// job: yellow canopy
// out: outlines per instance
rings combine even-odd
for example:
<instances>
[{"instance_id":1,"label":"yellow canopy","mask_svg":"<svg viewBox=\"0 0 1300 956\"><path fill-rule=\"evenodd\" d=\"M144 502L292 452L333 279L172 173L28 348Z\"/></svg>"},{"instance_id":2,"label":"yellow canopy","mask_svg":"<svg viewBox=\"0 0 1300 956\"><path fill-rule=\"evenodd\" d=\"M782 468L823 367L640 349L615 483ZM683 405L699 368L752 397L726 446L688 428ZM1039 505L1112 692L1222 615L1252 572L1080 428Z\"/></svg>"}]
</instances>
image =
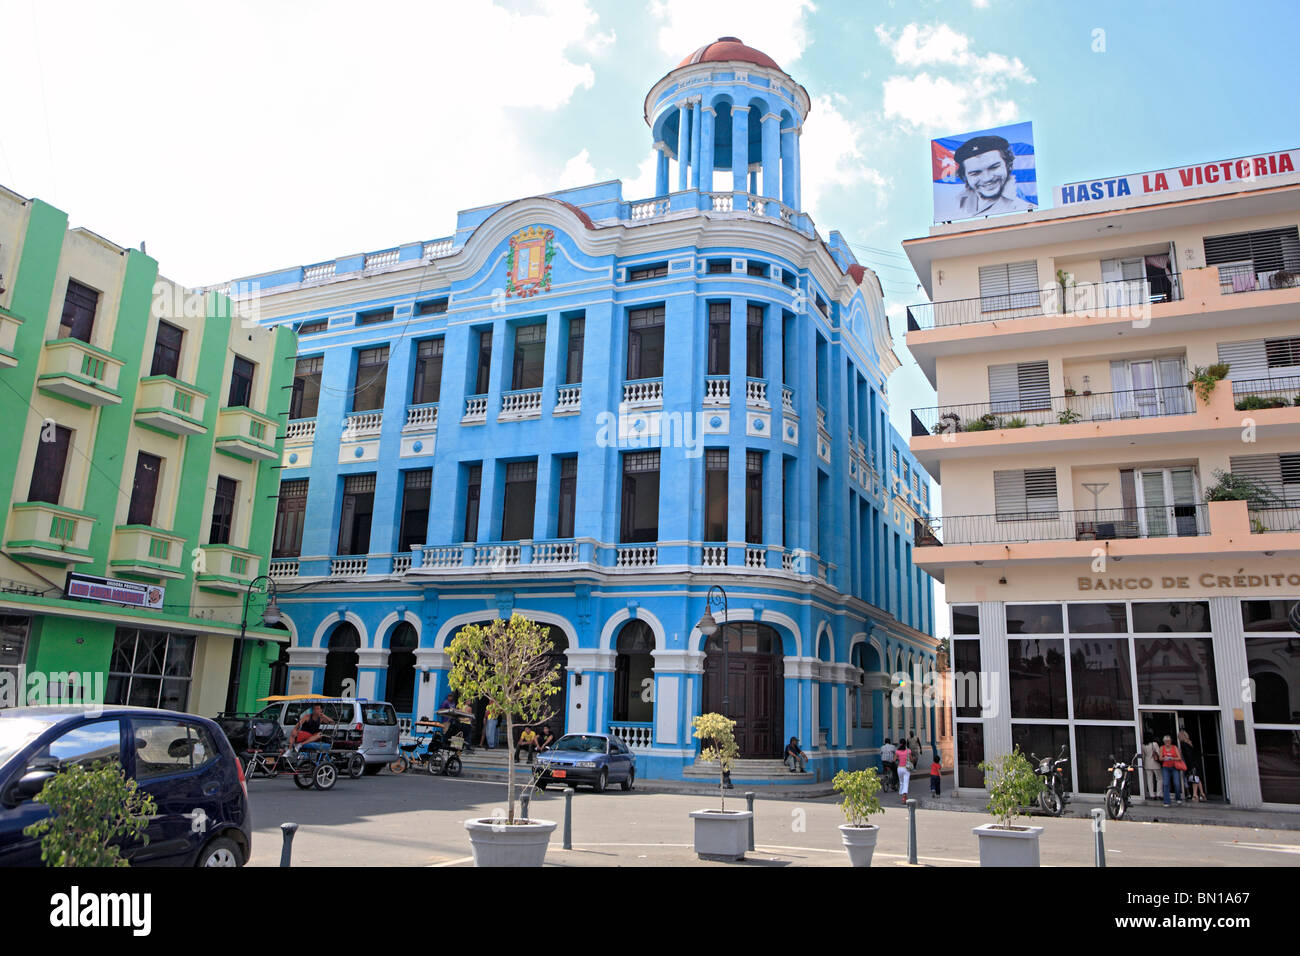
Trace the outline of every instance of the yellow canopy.
<instances>
[{"instance_id":1,"label":"yellow canopy","mask_svg":"<svg viewBox=\"0 0 1300 956\"><path fill-rule=\"evenodd\" d=\"M259 702L274 702L293 701L315 699L332 699L325 695L310 693L311 694L287 695L275 695L262 698L258 698Z\"/></svg>"}]
</instances>

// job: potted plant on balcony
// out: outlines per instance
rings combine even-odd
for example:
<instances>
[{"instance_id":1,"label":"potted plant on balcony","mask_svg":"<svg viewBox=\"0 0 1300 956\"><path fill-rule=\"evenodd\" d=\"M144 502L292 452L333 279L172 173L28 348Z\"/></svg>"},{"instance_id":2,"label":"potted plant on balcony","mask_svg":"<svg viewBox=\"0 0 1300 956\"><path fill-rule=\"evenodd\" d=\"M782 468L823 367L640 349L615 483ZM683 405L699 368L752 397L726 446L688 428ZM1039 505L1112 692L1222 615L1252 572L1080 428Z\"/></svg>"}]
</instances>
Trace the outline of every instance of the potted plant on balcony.
<instances>
[{"instance_id":1,"label":"potted plant on balcony","mask_svg":"<svg viewBox=\"0 0 1300 956\"><path fill-rule=\"evenodd\" d=\"M1039 866L1039 838L1043 827L1017 826L1012 822L1020 816L1025 808L1035 803L1043 785L1032 765L1017 748L997 760L981 762L979 769L986 774L985 783L989 793L988 809L999 821L972 828L979 840L980 867Z\"/></svg>"},{"instance_id":2,"label":"potted plant on balcony","mask_svg":"<svg viewBox=\"0 0 1300 956\"><path fill-rule=\"evenodd\" d=\"M880 789L880 782L874 768L855 771L839 771L831 782L834 790L843 794L844 800L839 804L847 822L840 826L841 838L853 867L870 867L880 827L869 822L871 814L884 813L877 796Z\"/></svg>"},{"instance_id":3,"label":"potted plant on balcony","mask_svg":"<svg viewBox=\"0 0 1300 956\"><path fill-rule=\"evenodd\" d=\"M486 699L488 706L506 719L506 741L514 740L514 723L539 724L553 716L547 699L560 691L557 682L559 667L551 662L552 644L544 628L514 613L508 621L497 619L486 625L471 625L463 628L447 649L451 664L449 683L462 700ZM476 866L542 866L556 821L515 818L515 775L513 759L507 761L507 812L466 821Z\"/></svg>"},{"instance_id":4,"label":"potted plant on balcony","mask_svg":"<svg viewBox=\"0 0 1300 956\"><path fill-rule=\"evenodd\" d=\"M1205 490L1205 498L1206 502L1223 501L1247 501L1250 508L1255 509L1267 507L1281 503L1281 499L1265 485L1249 477L1215 469L1213 473L1216 482Z\"/></svg>"},{"instance_id":5,"label":"potted plant on balcony","mask_svg":"<svg viewBox=\"0 0 1300 956\"><path fill-rule=\"evenodd\" d=\"M752 813L748 811L727 811L725 807L725 783L740 753L734 734L735 721L715 712L693 718L693 736L702 742L701 759L706 762L717 762L719 769L720 810L696 810L689 815L695 821L694 847L698 857L702 859L732 861L743 859L748 847L748 831Z\"/></svg>"},{"instance_id":6,"label":"potted plant on balcony","mask_svg":"<svg viewBox=\"0 0 1300 956\"><path fill-rule=\"evenodd\" d=\"M1191 380L1187 385L1189 390L1194 389L1202 403L1208 403L1218 381L1224 379L1229 372L1229 363L1216 363L1206 367L1196 366L1192 373Z\"/></svg>"}]
</instances>

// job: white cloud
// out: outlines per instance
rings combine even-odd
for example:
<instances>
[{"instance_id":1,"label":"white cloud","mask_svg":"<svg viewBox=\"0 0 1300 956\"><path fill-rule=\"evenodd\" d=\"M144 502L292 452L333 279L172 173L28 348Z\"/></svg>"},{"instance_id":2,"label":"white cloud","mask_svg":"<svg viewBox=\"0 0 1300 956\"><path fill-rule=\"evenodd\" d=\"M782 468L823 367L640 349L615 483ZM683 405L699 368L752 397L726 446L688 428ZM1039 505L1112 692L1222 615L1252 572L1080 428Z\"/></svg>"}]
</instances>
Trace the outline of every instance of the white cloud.
<instances>
[{"instance_id":1,"label":"white cloud","mask_svg":"<svg viewBox=\"0 0 1300 956\"><path fill-rule=\"evenodd\" d=\"M884 191L890 184L890 180L870 164L867 146L867 123L854 120L843 111L848 102L841 96L823 94L813 97L811 110L800 142L800 164L803 208L818 221L826 217L819 213L819 204L830 189L861 186L874 192Z\"/></svg>"},{"instance_id":2,"label":"white cloud","mask_svg":"<svg viewBox=\"0 0 1300 956\"><path fill-rule=\"evenodd\" d=\"M1007 94L1012 84L1031 84L1036 81L1019 58L993 52L978 54L972 48L971 39L946 24L924 25L909 23L896 34L880 25L875 30L878 39L899 66L913 69L926 68L912 75L896 74L885 79L882 90L884 115L911 127L949 132L1002 125L1018 119L1019 105Z\"/></svg>"},{"instance_id":3,"label":"white cloud","mask_svg":"<svg viewBox=\"0 0 1300 956\"><path fill-rule=\"evenodd\" d=\"M674 64L700 47L723 36L736 36L748 46L766 53L786 71L801 57L808 44L807 16L817 9L811 0L711 0L707 4L694 0L652 0L650 10L651 16L662 21L657 38L660 49L672 58Z\"/></svg>"},{"instance_id":4,"label":"white cloud","mask_svg":"<svg viewBox=\"0 0 1300 956\"><path fill-rule=\"evenodd\" d=\"M394 3L391 17L364 17L342 2L320 2L309 7L231 2L228 17L191 5L145 0L127 8L90 2L75 7L76 30L60 29L69 14L61 8L20 5L4 16L13 42L7 65L17 75L43 78L43 87L13 101L1 133L12 188L64 207L73 219L126 246L144 239L166 274L191 285L452 232L458 209L553 190L561 176L577 176L586 160L539 152L526 121L554 113L596 82L590 55L609 42L588 0L547 0L520 13L484 0L464 0L454 5Z\"/></svg>"}]
</instances>

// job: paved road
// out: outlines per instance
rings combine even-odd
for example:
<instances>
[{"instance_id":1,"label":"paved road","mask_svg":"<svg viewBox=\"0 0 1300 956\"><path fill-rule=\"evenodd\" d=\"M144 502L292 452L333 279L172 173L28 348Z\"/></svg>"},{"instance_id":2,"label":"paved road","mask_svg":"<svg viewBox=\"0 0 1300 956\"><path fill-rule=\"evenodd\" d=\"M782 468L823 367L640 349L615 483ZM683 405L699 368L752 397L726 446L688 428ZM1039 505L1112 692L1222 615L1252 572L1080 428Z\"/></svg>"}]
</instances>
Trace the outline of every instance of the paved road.
<instances>
[{"instance_id":1,"label":"paved road","mask_svg":"<svg viewBox=\"0 0 1300 956\"><path fill-rule=\"evenodd\" d=\"M332 792L298 791L290 778L254 780L249 787L255 834L254 866L278 866L283 820L300 823L293 854L294 866L387 865L412 866L471 865L469 843L462 821L504 808L504 784L413 774L396 777L385 772L377 777L340 780ZM562 851L558 828L546 861L551 866L725 865L700 863L691 851L692 827L688 812L716 805L710 798L678 794L625 793L615 790L599 795L580 790L573 799L573 851ZM1109 866L1196 865L1225 866L1300 866L1300 832L1242 828L1126 822L1109 824L1105 833ZM833 798L761 800L756 801L756 850L748 857L752 866L847 866L836 828L843 820ZM937 866L977 866L977 841L970 828L986 820L969 812L919 811L918 816L920 863ZM1091 821L1075 819L1032 820L1046 827L1041 839L1042 864L1050 866L1093 866ZM906 861L907 811L900 806L886 807L874 865L889 865ZM553 789L533 800L533 816L563 821L564 797Z\"/></svg>"}]
</instances>

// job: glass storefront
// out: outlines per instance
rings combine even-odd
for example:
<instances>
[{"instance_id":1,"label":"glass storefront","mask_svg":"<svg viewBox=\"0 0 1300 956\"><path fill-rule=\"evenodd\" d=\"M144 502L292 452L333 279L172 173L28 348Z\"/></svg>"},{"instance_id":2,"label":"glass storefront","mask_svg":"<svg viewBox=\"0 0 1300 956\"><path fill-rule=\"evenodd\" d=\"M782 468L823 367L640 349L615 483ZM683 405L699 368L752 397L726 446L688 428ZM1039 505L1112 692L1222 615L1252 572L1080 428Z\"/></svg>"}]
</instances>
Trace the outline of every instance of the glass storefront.
<instances>
[{"instance_id":1,"label":"glass storefront","mask_svg":"<svg viewBox=\"0 0 1300 956\"><path fill-rule=\"evenodd\" d=\"M195 642L195 637L191 635L131 628L118 628L115 635L106 690L106 704L153 707L184 712L188 706Z\"/></svg>"}]
</instances>

